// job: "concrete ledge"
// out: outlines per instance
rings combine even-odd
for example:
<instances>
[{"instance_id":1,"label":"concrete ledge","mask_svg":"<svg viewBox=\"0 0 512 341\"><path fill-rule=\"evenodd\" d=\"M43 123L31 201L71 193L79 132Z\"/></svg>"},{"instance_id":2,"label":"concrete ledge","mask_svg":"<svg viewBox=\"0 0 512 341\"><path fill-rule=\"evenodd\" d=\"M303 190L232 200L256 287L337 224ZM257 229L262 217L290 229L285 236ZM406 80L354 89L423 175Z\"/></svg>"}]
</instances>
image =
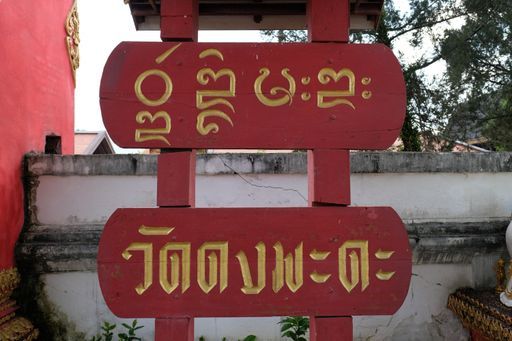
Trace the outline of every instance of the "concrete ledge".
<instances>
[{"instance_id":1,"label":"concrete ledge","mask_svg":"<svg viewBox=\"0 0 512 341\"><path fill-rule=\"evenodd\" d=\"M413 263L418 264L470 264L475 256L494 255L505 252L505 231L510 221L490 221L467 223L452 222L448 223L443 222L415 223L406 225L413 250ZM39 273L47 273L77 271L96 271L96 263L97 247L103 226L99 225L34 226L29 228L22 236L17 246L17 262L20 267L28 267Z\"/></svg>"},{"instance_id":2,"label":"concrete ledge","mask_svg":"<svg viewBox=\"0 0 512 341\"><path fill-rule=\"evenodd\" d=\"M483 173L512 172L512 153L415 153L393 152L359 152L351 154L351 173ZM156 175L157 155L93 155L89 156L77 155L62 156L52 155L28 154L26 158L26 174L32 176L51 175L55 176L142 175ZM305 174L307 167L307 158L304 152L271 154L265 153L229 154L202 154L197 156L197 162L196 173L200 175L238 174Z\"/></svg>"}]
</instances>

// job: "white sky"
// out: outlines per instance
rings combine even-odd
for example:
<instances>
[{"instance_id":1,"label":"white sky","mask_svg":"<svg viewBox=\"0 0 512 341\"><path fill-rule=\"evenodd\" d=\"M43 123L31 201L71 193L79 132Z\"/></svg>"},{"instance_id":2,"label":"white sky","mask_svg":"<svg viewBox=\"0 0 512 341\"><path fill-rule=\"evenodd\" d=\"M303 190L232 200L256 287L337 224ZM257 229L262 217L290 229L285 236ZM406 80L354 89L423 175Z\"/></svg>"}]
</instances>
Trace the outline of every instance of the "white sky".
<instances>
[{"instance_id":1,"label":"white sky","mask_svg":"<svg viewBox=\"0 0 512 341\"><path fill-rule=\"evenodd\" d=\"M79 0L78 5L80 24L80 66L77 72L77 84L75 94L75 130L86 130L91 131L104 130L99 103L99 87L104 64L113 49L122 41L160 41L159 31L136 31L130 14L129 7L121 0ZM200 31L199 41L252 42L261 41L259 31Z\"/></svg>"}]
</instances>

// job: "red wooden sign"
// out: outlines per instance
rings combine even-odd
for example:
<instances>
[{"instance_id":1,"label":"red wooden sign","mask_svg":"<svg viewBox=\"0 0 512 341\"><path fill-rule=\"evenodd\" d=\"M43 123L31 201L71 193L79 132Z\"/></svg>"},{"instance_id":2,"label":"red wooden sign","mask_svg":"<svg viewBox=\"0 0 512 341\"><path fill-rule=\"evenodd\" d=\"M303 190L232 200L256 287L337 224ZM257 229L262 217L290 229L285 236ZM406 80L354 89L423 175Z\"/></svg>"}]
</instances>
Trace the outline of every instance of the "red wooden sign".
<instances>
[{"instance_id":1,"label":"red wooden sign","mask_svg":"<svg viewBox=\"0 0 512 341\"><path fill-rule=\"evenodd\" d=\"M392 314L400 307L407 293L411 272L411 254L407 234L399 217L392 208L317 207L313 208L222 208L216 209L194 208L118 209L107 222L99 245L98 270L101 289L107 304L113 313L120 317L197 317L298 315L335 316Z\"/></svg>"},{"instance_id":2,"label":"red wooden sign","mask_svg":"<svg viewBox=\"0 0 512 341\"><path fill-rule=\"evenodd\" d=\"M113 140L121 147L152 148L241 148L258 149L301 148L384 149L389 147L399 134L405 114L406 104L405 86L400 65L391 51L383 45L357 45L321 43L293 44L164 43L124 42L115 48L106 64L101 82L100 99L104 124Z\"/></svg>"}]
</instances>

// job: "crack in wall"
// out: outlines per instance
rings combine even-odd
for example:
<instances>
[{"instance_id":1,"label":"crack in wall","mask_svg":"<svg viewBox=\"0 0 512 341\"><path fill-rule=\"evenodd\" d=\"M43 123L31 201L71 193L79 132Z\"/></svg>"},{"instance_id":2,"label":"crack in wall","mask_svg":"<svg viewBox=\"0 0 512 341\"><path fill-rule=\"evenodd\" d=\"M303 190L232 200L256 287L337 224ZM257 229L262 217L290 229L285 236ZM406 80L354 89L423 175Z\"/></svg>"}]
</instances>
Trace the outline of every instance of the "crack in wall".
<instances>
[{"instance_id":1,"label":"crack in wall","mask_svg":"<svg viewBox=\"0 0 512 341\"><path fill-rule=\"evenodd\" d=\"M278 186L260 185L254 183L243 176L225 162L225 161L222 157L217 155L217 156L221 161L225 167L232 171L234 175L238 176L240 178L245 182L251 186L258 188L263 188L267 189L278 190L294 192L298 195L307 203L308 199L301 194L297 189Z\"/></svg>"}]
</instances>

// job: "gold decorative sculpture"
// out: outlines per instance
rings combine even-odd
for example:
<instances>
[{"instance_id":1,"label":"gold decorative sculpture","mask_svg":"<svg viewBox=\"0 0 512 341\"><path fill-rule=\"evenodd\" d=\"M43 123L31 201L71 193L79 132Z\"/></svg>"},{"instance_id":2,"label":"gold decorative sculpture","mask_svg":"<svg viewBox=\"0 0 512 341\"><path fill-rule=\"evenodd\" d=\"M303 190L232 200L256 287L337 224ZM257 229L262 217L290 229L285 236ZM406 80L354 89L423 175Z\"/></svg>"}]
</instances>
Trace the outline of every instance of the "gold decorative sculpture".
<instances>
[{"instance_id":1,"label":"gold decorative sculpture","mask_svg":"<svg viewBox=\"0 0 512 341\"><path fill-rule=\"evenodd\" d=\"M496 269L495 267L496 273L496 280L497 282L495 290L496 293L501 294L505 289L505 288L504 284L506 280L505 267L505 261L504 259L500 257L496 264Z\"/></svg>"},{"instance_id":2,"label":"gold decorative sculpture","mask_svg":"<svg viewBox=\"0 0 512 341\"><path fill-rule=\"evenodd\" d=\"M76 70L78 69L80 61L79 60L79 45L80 41L79 36L79 21L77 7L77 2L78 1L74 0L73 4L70 10L66 19L65 27L66 33L66 42L70 63L72 70L73 80L76 87Z\"/></svg>"},{"instance_id":3,"label":"gold decorative sculpture","mask_svg":"<svg viewBox=\"0 0 512 341\"><path fill-rule=\"evenodd\" d=\"M509 264L508 272L509 278L504 291L500 295L500 301L505 305L509 307L512 307L512 263L510 266ZM511 222L508 227L506 231L505 240L506 238L506 243L509 255L512 256L512 222Z\"/></svg>"}]
</instances>

